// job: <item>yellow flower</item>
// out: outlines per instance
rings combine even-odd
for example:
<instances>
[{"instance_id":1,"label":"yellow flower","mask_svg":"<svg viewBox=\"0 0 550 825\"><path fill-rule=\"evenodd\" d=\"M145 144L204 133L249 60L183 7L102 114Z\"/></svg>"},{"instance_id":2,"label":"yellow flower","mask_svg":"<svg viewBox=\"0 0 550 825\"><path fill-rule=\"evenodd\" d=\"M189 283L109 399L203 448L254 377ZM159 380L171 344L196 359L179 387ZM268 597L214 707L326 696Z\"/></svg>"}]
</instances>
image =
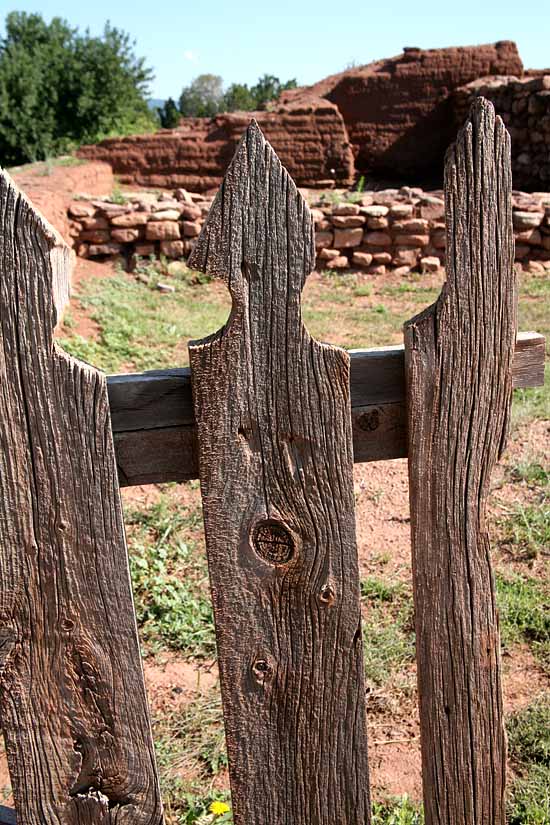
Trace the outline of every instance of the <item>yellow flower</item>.
<instances>
[{"instance_id":1,"label":"yellow flower","mask_svg":"<svg viewBox=\"0 0 550 825\"><path fill-rule=\"evenodd\" d=\"M213 801L209 808L210 812L216 816L220 816L228 812L231 808L226 803L219 801Z\"/></svg>"}]
</instances>

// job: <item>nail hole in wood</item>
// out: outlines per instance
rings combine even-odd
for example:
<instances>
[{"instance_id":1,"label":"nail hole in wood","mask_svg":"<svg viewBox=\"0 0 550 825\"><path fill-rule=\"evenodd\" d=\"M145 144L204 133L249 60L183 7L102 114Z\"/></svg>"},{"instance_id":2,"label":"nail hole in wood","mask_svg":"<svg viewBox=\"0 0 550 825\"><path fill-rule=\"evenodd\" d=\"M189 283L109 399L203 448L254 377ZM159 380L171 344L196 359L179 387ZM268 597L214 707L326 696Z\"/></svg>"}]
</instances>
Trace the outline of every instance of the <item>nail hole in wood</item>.
<instances>
[{"instance_id":1,"label":"nail hole in wood","mask_svg":"<svg viewBox=\"0 0 550 825\"><path fill-rule=\"evenodd\" d=\"M330 606L334 603L335 599L335 594L333 589L330 584L324 584L321 589L319 598L322 604L326 606Z\"/></svg>"},{"instance_id":2,"label":"nail hole in wood","mask_svg":"<svg viewBox=\"0 0 550 825\"><path fill-rule=\"evenodd\" d=\"M255 679L259 684L263 684L266 679L268 678L271 672L271 668L267 660L259 659L254 662L253 667L253 671Z\"/></svg>"}]
</instances>

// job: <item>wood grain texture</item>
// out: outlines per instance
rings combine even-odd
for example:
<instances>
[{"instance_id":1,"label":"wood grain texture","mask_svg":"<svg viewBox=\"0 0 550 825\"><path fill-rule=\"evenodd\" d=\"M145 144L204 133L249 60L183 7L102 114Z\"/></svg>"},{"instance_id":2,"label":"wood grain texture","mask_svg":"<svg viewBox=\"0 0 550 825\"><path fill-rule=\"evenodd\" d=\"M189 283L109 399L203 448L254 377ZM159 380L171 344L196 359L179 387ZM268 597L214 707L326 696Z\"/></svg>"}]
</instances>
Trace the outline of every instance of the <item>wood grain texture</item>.
<instances>
[{"instance_id":1,"label":"wood grain texture","mask_svg":"<svg viewBox=\"0 0 550 825\"><path fill-rule=\"evenodd\" d=\"M420 702L425 816L428 825L505 825L504 803L506 747L503 716L498 621L486 518L486 502L491 472L505 443L511 398L516 316L516 289L511 211L510 143L508 133L489 102L479 99L446 159L445 178L447 241L447 282L437 303L408 323L405 334L408 407L409 460L418 675Z\"/></svg>"},{"instance_id":2,"label":"wood grain texture","mask_svg":"<svg viewBox=\"0 0 550 825\"><path fill-rule=\"evenodd\" d=\"M104 375L59 351L51 335L67 296L71 264L67 248L4 174L0 174L0 665L0 715L20 825L161 824L162 814L130 585L129 572Z\"/></svg>"},{"instance_id":3,"label":"wood grain texture","mask_svg":"<svg viewBox=\"0 0 550 825\"><path fill-rule=\"evenodd\" d=\"M300 321L301 290L314 262L313 224L307 206L254 122L241 142L188 264L225 281L233 298L232 312L224 330L189 347L198 434L200 470L206 538L214 607L235 824L244 825L365 825L370 819L358 566L355 536L349 389L349 357L344 351L312 340Z\"/></svg>"},{"instance_id":4,"label":"wood grain texture","mask_svg":"<svg viewBox=\"0 0 550 825\"><path fill-rule=\"evenodd\" d=\"M191 372L186 368L107 377L112 426L119 477L122 486L198 479L198 449L191 388ZM363 462L407 457L407 432L405 395L404 351L402 346L350 351L350 387L354 462ZM532 387L544 384L545 336L532 333L518 333L513 366L513 387Z\"/></svg>"}]
</instances>

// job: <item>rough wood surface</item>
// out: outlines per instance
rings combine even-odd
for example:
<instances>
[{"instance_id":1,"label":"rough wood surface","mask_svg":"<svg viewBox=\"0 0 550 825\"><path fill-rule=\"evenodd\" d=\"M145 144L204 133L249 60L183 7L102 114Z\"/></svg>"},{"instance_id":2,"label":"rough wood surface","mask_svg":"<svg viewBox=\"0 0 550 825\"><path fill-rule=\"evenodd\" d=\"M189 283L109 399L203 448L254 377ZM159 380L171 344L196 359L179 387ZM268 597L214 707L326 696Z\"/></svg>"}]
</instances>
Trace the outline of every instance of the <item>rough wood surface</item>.
<instances>
[{"instance_id":1,"label":"rough wood surface","mask_svg":"<svg viewBox=\"0 0 550 825\"><path fill-rule=\"evenodd\" d=\"M0 694L0 713L19 822L23 825L158 824L162 816L131 591L105 381L103 374L69 357L55 346L52 335L56 320L68 296L69 250L4 174L0 173Z\"/></svg>"},{"instance_id":2,"label":"rough wood surface","mask_svg":"<svg viewBox=\"0 0 550 825\"><path fill-rule=\"evenodd\" d=\"M117 463L121 485L125 486L172 481L186 481L198 477L198 450L191 387L191 371L186 368L133 374L107 376L107 382ZM403 346L374 349L350 351L350 385L354 462L364 462L407 457L404 357ZM532 387L544 384L545 336L529 332L518 334L513 365L513 387Z\"/></svg>"},{"instance_id":3,"label":"rough wood surface","mask_svg":"<svg viewBox=\"0 0 550 825\"><path fill-rule=\"evenodd\" d=\"M314 262L313 224L307 206L254 122L241 142L192 255L189 265L226 281L234 301L227 327L190 347L207 549L212 589L235 823L241 825L365 825L370 819L358 567L355 536L349 389L349 357L344 351L312 340L300 321L301 290Z\"/></svg>"},{"instance_id":4,"label":"rough wood surface","mask_svg":"<svg viewBox=\"0 0 550 825\"><path fill-rule=\"evenodd\" d=\"M410 493L425 815L427 825L503 825L506 751L502 701L498 621L486 518L486 501L491 472L505 442L511 397L516 317L516 290L511 212L510 142L506 130L489 103L481 98L473 108L469 119L446 158L445 181L447 240L447 283L437 303L408 323L405 334L408 405Z\"/></svg>"}]
</instances>

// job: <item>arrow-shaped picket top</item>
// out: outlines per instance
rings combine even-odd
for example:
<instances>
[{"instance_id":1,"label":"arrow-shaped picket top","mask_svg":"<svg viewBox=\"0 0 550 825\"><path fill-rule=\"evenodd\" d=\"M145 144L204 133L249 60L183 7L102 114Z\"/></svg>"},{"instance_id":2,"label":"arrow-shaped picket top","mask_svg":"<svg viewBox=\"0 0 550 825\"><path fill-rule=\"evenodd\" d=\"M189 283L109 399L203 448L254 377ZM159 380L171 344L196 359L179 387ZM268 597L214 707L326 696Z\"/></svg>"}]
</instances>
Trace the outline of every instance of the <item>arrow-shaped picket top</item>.
<instances>
[{"instance_id":1,"label":"arrow-shaped picket top","mask_svg":"<svg viewBox=\"0 0 550 825\"><path fill-rule=\"evenodd\" d=\"M348 355L342 350L313 340L301 322L301 290L315 262L313 224L308 206L254 121L241 140L188 264L226 282L234 302L229 321L218 333L189 345L198 434L200 472L208 559L214 608L235 823L239 825L290 823L297 825L365 825L370 819L358 566L355 535Z\"/></svg>"}]
</instances>

